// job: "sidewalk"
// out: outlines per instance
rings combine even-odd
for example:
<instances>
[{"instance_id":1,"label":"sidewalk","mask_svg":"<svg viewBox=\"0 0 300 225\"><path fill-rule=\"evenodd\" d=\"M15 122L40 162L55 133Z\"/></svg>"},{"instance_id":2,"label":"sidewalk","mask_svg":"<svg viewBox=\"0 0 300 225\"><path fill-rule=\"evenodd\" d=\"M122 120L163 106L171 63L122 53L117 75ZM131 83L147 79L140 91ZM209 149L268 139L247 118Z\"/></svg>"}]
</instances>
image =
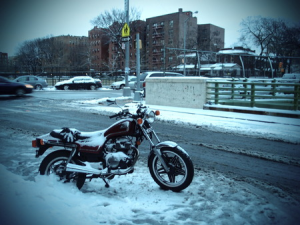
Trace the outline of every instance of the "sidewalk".
<instances>
[{"instance_id":1,"label":"sidewalk","mask_svg":"<svg viewBox=\"0 0 300 225\"><path fill-rule=\"evenodd\" d=\"M153 110L159 110L160 114L157 118L157 120L171 124L186 126L200 127L206 129L218 132L223 132L235 134L240 134L255 137L300 144L300 111L280 110L241 107L217 106L213 105L213 109L200 109L155 105L150 105L143 101L141 102ZM121 108L114 106L107 106L106 99L97 99L81 102L80 106L88 110L96 110L108 115L119 112ZM139 102L133 102L133 97L116 97L118 105L127 107L134 112L136 109L136 104Z\"/></svg>"},{"instance_id":2,"label":"sidewalk","mask_svg":"<svg viewBox=\"0 0 300 225\"><path fill-rule=\"evenodd\" d=\"M184 108L167 106L153 105L148 105L149 107L154 109L158 109L162 111L167 111L173 113L180 113L190 115L195 115L211 117L229 118L242 120L271 123L286 124L294 125L296 126L300 126L300 112L298 111L280 110L257 108L236 107L228 106L215 106L205 105L205 108L203 109Z\"/></svg>"},{"instance_id":3,"label":"sidewalk","mask_svg":"<svg viewBox=\"0 0 300 225\"><path fill-rule=\"evenodd\" d=\"M300 111L284 110L277 109L259 108L253 107L255 108L245 107L226 106L222 105L210 105L206 104L204 107L204 109L210 110L214 110L232 112L243 113L261 115L266 115L282 117L296 118L300 118Z\"/></svg>"}]
</instances>

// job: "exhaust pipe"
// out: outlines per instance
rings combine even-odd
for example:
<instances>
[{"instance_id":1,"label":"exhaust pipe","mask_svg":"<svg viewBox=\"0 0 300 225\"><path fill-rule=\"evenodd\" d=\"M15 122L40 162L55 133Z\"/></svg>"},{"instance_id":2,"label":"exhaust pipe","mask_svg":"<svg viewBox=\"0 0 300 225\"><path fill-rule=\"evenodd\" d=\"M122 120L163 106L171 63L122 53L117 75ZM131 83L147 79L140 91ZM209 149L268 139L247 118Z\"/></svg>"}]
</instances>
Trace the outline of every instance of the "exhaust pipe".
<instances>
[{"instance_id":1,"label":"exhaust pipe","mask_svg":"<svg viewBox=\"0 0 300 225\"><path fill-rule=\"evenodd\" d=\"M90 164L86 162L85 163L86 165L85 166L79 165L68 163L66 169L66 171L71 172L76 172L89 174L93 174L100 175L102 171L97 169L92 168Z\"/></svg>"}]
</instances>

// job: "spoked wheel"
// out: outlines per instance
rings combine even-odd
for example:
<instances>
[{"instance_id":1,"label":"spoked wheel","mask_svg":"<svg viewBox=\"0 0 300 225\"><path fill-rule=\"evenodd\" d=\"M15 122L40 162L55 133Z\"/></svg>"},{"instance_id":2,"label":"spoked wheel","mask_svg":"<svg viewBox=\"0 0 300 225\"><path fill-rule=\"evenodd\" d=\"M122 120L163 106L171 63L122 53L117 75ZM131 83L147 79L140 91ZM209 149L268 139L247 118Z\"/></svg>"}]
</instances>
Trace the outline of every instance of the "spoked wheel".
<instances>
[{"instance_id":1,"label":"spoked wheel","mask_svg":"<svg viewBox=\"0 0 300 225\"><path fill-rule=\"evenodd\" d=\"M69 172L66 171L66 164L68 157L69 159L70 152L65 150L59 150L49 154L49 155L45 157L40 166L39 170L41 175L45 175L56 174L59 179L60 180L64 182L75 182L78 189L81 189L84 184L86 178L86 174L81 173ZM72 159L70 163L75 163Z\"/></svg>"},{"instance_id":2,"label":"spoked wheel","mask_svg":"<svg viewBox=\"0 0 300 225\"><path fill-rule=\"evenodd\" d=\"M157 155L153 154L150 155L148 165L149 163L149 167L150 173L155 182L163 189L167 190L171 190L175 192L179 192L189 186L193 179L194 173L194 169L193 164L189 156L183 152L175 148L163 148L161 150L162 156L168 167L169 171L167 172L162 165Z\"/></svg>"}]
</instances>

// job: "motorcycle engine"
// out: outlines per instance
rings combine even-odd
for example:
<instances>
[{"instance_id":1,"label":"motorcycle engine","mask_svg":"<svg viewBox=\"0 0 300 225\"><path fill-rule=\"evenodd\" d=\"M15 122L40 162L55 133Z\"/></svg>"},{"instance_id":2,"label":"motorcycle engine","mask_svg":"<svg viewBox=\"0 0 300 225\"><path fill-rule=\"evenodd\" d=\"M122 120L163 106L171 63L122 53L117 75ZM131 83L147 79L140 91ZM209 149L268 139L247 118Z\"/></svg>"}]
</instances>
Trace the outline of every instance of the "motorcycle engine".
<instances>
[{"instance_id":1,"label":"motorcycle engine","mask_svg":"<svg viewBox=\"0 0 300 225\"><path fill-rule=\"evenodd\" d=\"M117 152L113 153L108 153L105 158L106 160L106 164L109 168L114 169L126 169L132 165L132 161L131 157L127 156L125 153L121 152Z\"/></svg>"},{"instance_id":2,"label":"motorcycle engine","mask_svg":"<svg viewBox=\"0 0 300 225\"><path fill-rule=\"evenodd\" d=\"M139 154L138 150L132 145L131 140L130 138L126 137L117 137L119 138L112 139L107 143L106 144L106 149L107 155L105 156L106 166L112 169L126 169L132 166L136 160Z\"/></svg>"}]
</instances>

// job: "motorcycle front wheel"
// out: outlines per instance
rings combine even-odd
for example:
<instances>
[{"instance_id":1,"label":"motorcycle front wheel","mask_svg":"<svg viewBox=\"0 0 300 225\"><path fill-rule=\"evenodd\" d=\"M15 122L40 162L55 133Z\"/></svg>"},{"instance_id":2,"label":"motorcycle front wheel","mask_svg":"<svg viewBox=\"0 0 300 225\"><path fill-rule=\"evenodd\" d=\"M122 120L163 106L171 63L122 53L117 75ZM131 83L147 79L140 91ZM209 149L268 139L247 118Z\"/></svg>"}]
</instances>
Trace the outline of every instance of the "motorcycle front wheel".
<instances>
[{"instance_id":1,"label":"motorcycle front wheel","mask_svg":"<svg viewBox=\"0 0 300 225\"><path fill-rule=\"evenodd\" d=\"M162 156L168 167L169 171L167 172L162 165L157 155L153 153L150 155L148 163L150 173L155 182L164 190L171 190L175 192L179 192L184 189L188 187L192 181L194 176L194 167L192 162L189 156L185 153L176 148L162 148L161 151Z\"/></svg>"},{"instance_id":2,"label":"motorcycle front wheel","mask_svg":"<svg viewBox=\"0 0 300 225\"><path fill-rule=\"evenodd\" d=\"M81 173L69 172L66 171L66 163L70 155L70 151L64 150L58 150L51 153L44 158L40 165L39 170L40 174L43 175L47 175L54 174L58 176L60 181L61 180L64 182L75 182L78 189L81 189L84 184L86 178L86 174ZM70 162L75 164L74 160L70 160L72 161Z\"/></svg>"}]
</instances>

